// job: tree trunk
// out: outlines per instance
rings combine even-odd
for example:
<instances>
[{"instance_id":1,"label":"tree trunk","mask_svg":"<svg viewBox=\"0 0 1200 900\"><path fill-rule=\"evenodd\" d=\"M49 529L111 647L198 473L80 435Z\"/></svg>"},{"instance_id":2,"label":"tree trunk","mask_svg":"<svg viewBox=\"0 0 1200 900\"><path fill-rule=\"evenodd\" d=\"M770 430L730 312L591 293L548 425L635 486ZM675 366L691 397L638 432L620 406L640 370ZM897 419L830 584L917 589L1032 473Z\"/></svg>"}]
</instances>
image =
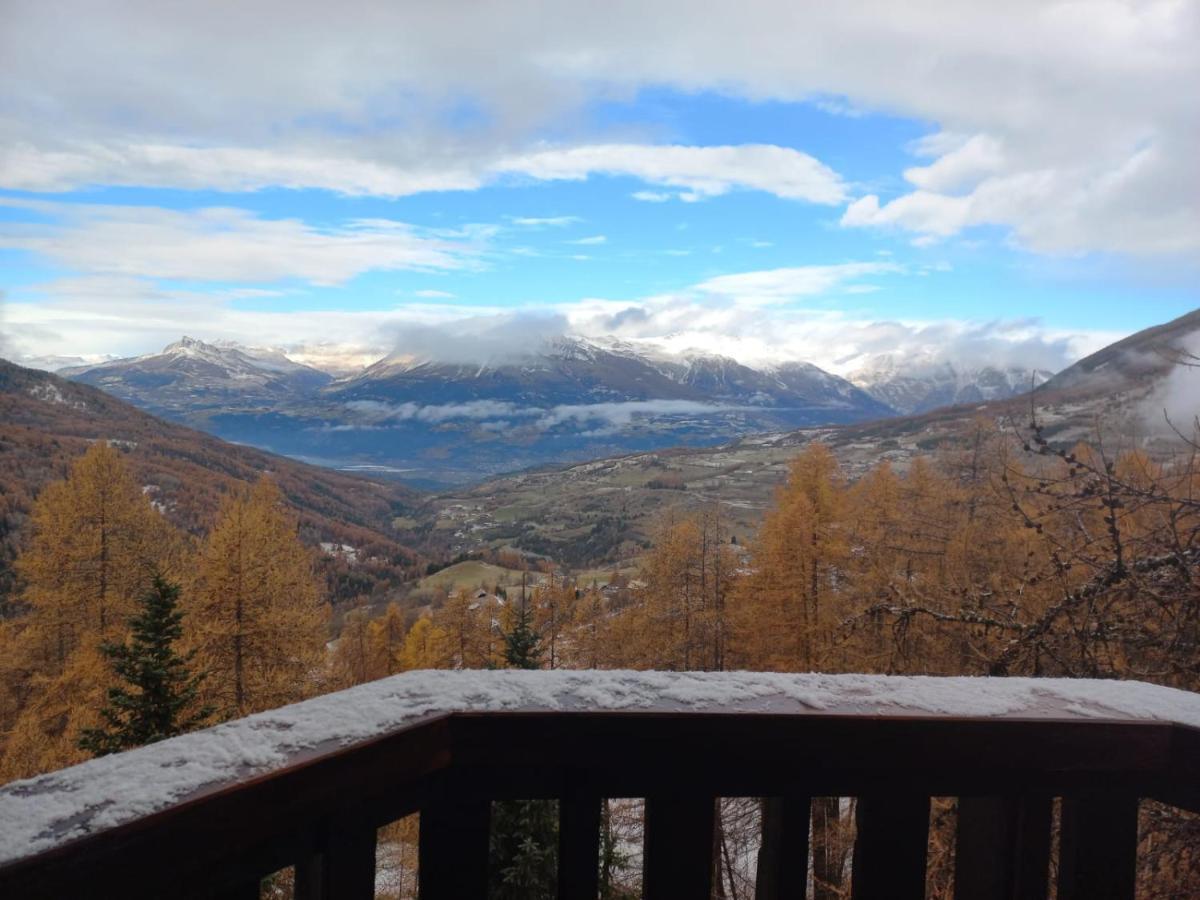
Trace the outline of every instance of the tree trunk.
<instances>
[{"instance_id":1,"label":"tree trunk","mask_svg":"<svg viewBox=\"0 0 1200 900\"><path fill-rule=\"evenodd\" d=\"M841 822L840 798L834 797L812 799L812 841L814 900L840 900L844 876L844 855Z\"/></svg>"}]
</instances>

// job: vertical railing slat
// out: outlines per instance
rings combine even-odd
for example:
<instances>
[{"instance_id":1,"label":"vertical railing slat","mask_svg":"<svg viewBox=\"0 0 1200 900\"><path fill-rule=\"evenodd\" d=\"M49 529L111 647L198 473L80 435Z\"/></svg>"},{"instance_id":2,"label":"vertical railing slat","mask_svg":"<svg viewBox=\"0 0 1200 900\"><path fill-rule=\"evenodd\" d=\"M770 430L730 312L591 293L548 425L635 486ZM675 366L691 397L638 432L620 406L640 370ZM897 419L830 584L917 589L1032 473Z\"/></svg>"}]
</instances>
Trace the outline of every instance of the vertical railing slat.
<instances>
[{"instance_id":1,"label":"vertical railing slat","mask_svg":"<svg viewBox=\"0 0 1200 900\"><path fill-rule=\"evenodd\" d=\"M763 799L762 837L758 860L754 900L804 900L807 888L809 850L810 801L809 796L788 795Z\"/></svg>"},{"instance_id":2,"label":"vertical railing slat","mask_svg":"<svg viewBox=\"0 0 1200 900\"><path fill-rule=\"evenodd\" d=\"M856 809L857 834L854 849L851 900L924 900L930 802L927 796L907 794L879 794L858 797Z\"/></svg>"},{"instance_id":3,"label":"vertical railing slat","mask_svg":"<svg viewBox=\"0 0 1200 900\"><path fill-rule=\"evenodd\" d=\"M1092 794L1063 797L1061 816L1058 891L1058 900L1131 900L1135 896L1138 802L1136 797L1125 794Z\"/></svg>"},{"instance_id":4,"label":"vertical railing slat","mask_svg":"<svg viewBox=\"0 0 1200 900\"><path fill-rule=\"evenodd\" d=\"M966 796L959 798L955 864L955 900L1044 900L1048 892L1052 802L1049 796Z\"/></svg>"},{"instance_id":5,"label":"vertical railing slat","mask_svg":"<svg viewBox=\"0 0 1200 900\"><path fill-rule=\"evenodd\" d=\"M321 850L297 862L295 867L294 896L297 900L375 900L377 830L360 822L339 822L329 825Z\"/></svg>"},{"instance_id":6,"label":"vertical railing slat","mask_svg":"<svg viewBox=\"0 0 1200 900\"><path fill-rule=\"evenodd\" d=\"M471 799L448 801L430 805L420 810L418 875L420 900L486 900L488 884L488 857L490 801Z\"/></svg>"},{"instance_id":7,"label":"vertical railing slat","mask_svg":"<svg viewBox=\"0 0 1200 900\"><path fill-rule=\"evenodd\" d=\"M320 853L313 853L298 861L294 868L294 875L293 896L294 900L326 900L326 888L323 877L323 864L324 856Z\"/></svg>"},{"instance_id":8,"label":"vertical railing slat","mask_svg":"<svg viewBox=\"0 0 1200 900\"><path fill-rule=\"evenodd\" d=\"M599 866L601 809L602 799L595 794L569 791L559 800L558 900L596 900L599 892Z\"/></svg>"},{"instance_id":9,"label":"vertical railing slat","mask_svg":"<svg viewBox=\"0 0 1200 900\"><path fill-rule=\"evenodd\" d=\"M258 878L237 884L223 889L211 896L210 900L260 900L261 888L261 882Z\"/></svg>"},{"instance_id":10,"label":"vertical railing slat","mask_svg":"<svg viewBox=\"0 0 1200 900\"><path fill-rule=\"evenodd\" d=\"M661 795L647 798L645 808L643 900L709 900L712 888L715 799L711 796L699 795Z\"/></svg>"}]
</instances>

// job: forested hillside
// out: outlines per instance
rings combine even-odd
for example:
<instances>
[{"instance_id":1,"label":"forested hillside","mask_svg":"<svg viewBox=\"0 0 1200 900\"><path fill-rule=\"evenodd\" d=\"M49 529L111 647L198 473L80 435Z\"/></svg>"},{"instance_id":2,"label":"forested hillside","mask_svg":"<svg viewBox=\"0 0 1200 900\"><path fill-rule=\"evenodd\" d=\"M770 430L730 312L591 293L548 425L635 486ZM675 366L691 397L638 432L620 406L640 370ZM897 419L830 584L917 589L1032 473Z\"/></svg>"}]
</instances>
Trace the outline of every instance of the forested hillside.
<instances>
[{"instance_id":1,"label":"forested hillside","mask_svg":"<svg viewBox=\"0 0 1200 900\"><path fill-rule=\"evenodd\" d=\"M152 417L96 389L0 360L0 553L0 605L9 597L14 585L12 566L33 500L47 483L64 477L73 461L96 441L107 441L122 450L142 491L172 523L197 536L209 527L223 498L232 490L269 474L298 513L300 532L311 546L321 542L356 548L356 558L379 560L378 566L357 566L355 573L333 573L333 580L345 582L338 590L348 598L380 591L397 584L416 557L392 530L393 519L410 511L420 502L419 495L398 484L373 482L233 444ZM331 573L345 560L328 559Z\"/></svg>"}]
</instances>

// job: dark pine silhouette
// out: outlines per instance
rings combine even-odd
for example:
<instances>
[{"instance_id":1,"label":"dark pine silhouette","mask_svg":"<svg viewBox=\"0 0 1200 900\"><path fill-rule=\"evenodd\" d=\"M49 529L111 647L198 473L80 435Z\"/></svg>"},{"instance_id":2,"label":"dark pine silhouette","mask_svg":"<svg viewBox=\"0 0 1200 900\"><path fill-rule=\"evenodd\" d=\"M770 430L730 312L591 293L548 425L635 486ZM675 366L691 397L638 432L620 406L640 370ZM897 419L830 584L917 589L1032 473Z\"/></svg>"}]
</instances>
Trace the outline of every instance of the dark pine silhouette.
<instances>
[{"instance_id":1,"label":"dark pine silhouette","mask_svg":"<svg viewBox=\"0 0 1200 900\"><path fill-rule=\"evenodd\" d=\"M178 608L180 587L155 574L152 586L140 599L141 610L130 622L132 631L129 643L104 643L100 649L124 684L108 689L106 706L100 710L104 726L83 730L79 740L80 747L96 756L122 751L178 735L203 725L212 712L211 707L195 708L198 686L205 675L190 673L191 654L180 655L174 646L182 634L182 614Z\"/></svg>"}]
</instances>

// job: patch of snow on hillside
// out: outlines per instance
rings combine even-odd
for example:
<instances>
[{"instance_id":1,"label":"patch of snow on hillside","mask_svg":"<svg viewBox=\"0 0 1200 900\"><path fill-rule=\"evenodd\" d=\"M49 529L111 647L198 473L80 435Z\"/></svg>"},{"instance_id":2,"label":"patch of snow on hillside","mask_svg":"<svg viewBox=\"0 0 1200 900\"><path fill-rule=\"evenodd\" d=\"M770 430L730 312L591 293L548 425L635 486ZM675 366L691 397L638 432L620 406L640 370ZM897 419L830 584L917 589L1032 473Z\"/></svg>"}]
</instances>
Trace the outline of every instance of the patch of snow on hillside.
<instances>
[{"instance_id":1,"label":"patch of snow on hillside","mask_svg":"<svg viewBox=\"0 0 1200 900\"><path fill-rule=\"evenodd\" d=\"M28 390L29 395L44 402L67 406L76 409L86 409L86 404L80 401L68 399L62 392L57 385L50 382L33 384Z\"/></svg>"}]
</instances>

